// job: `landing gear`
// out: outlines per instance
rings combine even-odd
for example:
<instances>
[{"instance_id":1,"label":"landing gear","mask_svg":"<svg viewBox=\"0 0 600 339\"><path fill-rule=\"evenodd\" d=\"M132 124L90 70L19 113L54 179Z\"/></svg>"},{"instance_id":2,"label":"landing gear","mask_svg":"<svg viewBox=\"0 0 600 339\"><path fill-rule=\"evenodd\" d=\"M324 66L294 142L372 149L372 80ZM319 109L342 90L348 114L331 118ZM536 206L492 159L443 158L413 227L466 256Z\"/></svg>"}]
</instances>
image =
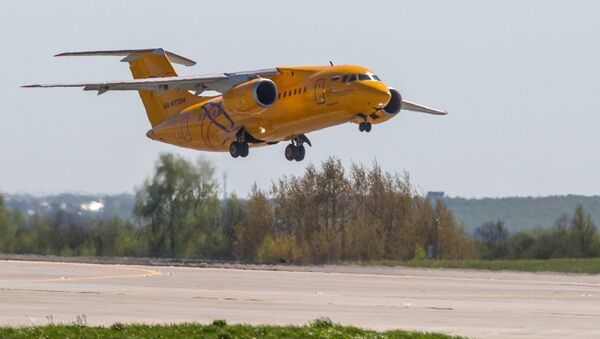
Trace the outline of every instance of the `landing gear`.
<instances>
[{"instance_id":1,"label":"landing gear","mask_svg":"<svg viewBox=\"0 0 600 339\"><path fill-rule=\"evenodd\" d=\"M300 135L300 136L293 138L290 143L286 148L284 153L287 160L292 161L296 161L300 162L304 159L306 151L304 145L305 141L311 147L311 143L305 135Z\"/></svg>"},{"instance_id":2,"label":"landing gear","mask_svg":"<svg viewBox=\"0 0 600 339\"><path fill-rule=\"evenodd\" d=\"M247 142L243 142L241 143L242 149L240 156L244 158L248 156L249 154L249 146Z\"/></svg>"},{"instance_id":3,"label":"landing gear","mask_svg":"<svg viewBox=\"0 0 600 339\"><path fill-rule=\"evenodd\" d=\"M295 160L299 162L303 160L305 156L305 147L302 145L298 145L296 149L296 155Z\"/></svg>"},{"instance_id":4,"label":"landing gear","mask_svg":"<svg viewBox=\"0 0 600 339\"><path fill-rule=\"evenodd\" d=\"M235 141L231 143L229 148L230 154L233 158L242 157L247 157L249 153L249 146L247 142L241 142Z\"/></svg>"},{"instance_id":5,"label":"landing gear","mask_svg":"<svg viewBox=\"0 0 600 339\"><path fill-rule=\"evenodd\" d=\"M370 132L372 128L372 124L369 122L364 121L364 122L359 123L359 131L362 132Z\"/></svg>"},{"instance_id":6,"label":"landing gear","mask_svg":"<svg viewBox=\"0 0 600 339\"><path fill-rule=\"evenodd\" d=\"M236 140L231 143L229 148L230 154L233 158L241 157L244 158L249 155L249 147L248 140L252 142L256 141L252 136L246 133L244 128L241 128L236 135Z\"/></svg>"},{"instance_id":7,"label":"landing gear","mask_svg":"<svg viewBox=\"0 0 600 339\"><path fill-rule=\"evenodd\" d=\"M290 144L286 147L285 152L285 156L287 160L291 161L295 160L297 151L296 147L294 144Z\"/></svg>"}]
</instances>

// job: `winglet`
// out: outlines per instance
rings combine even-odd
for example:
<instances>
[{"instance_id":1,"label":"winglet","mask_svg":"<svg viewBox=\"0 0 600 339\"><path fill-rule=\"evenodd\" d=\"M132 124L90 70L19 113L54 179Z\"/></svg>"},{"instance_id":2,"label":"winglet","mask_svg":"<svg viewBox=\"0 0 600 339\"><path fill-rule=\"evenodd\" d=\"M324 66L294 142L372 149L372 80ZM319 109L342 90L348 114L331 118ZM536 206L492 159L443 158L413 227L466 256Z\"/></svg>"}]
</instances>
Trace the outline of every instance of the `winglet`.
<instances>
[{"instance_id":1,"label":"winglet","mask_svg":"<svg viewBox=\"0 0 600 339\"><path fill-rule=\"evenodd\" d=\"M164 55L168 57L171 62L187 66L192 66L196 64L196 62L192 60L171 52L165 50L161 48L154 48L154 49L120 50L91 51L71 52L67 52L56 54L55 57L72 56L122 56L125 58L120 61L127 62L134 60L142 54L147 53L153 53L159 55Z\"/></svg>"}]
</instances>

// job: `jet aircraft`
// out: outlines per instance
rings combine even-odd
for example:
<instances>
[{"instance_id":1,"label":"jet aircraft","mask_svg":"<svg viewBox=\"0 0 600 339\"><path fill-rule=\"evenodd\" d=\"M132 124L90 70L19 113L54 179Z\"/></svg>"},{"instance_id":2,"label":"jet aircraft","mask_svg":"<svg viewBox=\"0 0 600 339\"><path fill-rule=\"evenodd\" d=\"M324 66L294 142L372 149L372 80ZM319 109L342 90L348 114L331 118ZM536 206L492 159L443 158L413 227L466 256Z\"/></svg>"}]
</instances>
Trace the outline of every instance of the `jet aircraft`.
<instances>
[{"instance_id":1,"label":"jet aircraft","mask_svg":"<svg viewBox=\"0 0 600 339\"><path fill-rule=\"evenodd\" d=\"M360 66L340 65L285 67L209 75L191 76L178 76L172 63L190 66L196 65L194 61L159 48L152 49L75 52L62 53L55 56L119 56L124 57L121 61L129 63L134 80L94 83L27 85L22 87L81 87L85 90L96 91L99 95L109 91L133 90L139 93L152 128L145 134L151 139L183 147L204 151L227 151L235 158L248 156L249 148L275 144L282 141L289 141L284 153L287 160L302 161L305 156L305 144L312 146L306 133L349 122L357 124L360 132L370 132L373 125L386 122L403 110L442 115L447 113L404 100L398 90L388 86L372 71ZM205 91L217 91L220 95L206 95Z\"/></svg>"}]
</instances>

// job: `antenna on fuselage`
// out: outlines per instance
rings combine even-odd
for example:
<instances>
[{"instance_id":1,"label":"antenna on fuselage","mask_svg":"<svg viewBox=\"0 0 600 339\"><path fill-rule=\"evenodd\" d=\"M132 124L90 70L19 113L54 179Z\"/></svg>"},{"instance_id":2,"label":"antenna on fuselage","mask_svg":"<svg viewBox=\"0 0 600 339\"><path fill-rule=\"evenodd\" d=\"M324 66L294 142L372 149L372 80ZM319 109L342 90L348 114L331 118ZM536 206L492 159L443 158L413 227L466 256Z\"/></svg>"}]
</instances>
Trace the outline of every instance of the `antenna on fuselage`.
<instances>
[{"instance_id":1,"label":"antenna on fuselage","mask_svg":"<svg viewBox=\"0 0 600 339\"><path fill-rule=\"evenodd\" d=\"M333 62L330 60L329 62L331 66L334 66Z\"/></svg>"}]
</instances>

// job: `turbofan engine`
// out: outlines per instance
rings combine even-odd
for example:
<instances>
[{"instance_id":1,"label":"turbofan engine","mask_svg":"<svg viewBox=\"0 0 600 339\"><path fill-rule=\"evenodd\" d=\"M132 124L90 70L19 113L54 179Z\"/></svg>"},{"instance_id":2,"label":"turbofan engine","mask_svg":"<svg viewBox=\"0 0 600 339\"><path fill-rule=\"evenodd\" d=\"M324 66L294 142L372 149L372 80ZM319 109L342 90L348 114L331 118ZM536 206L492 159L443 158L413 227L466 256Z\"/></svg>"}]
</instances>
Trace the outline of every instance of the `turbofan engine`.
<instances>
[{"instance_id":1,"label":"turbofan engine","mask_svg":"<svg viewBox=\"0 0 600 339\"><path fill-rule=\"evenodd\" d=\"M275 102L277 98L277 87L275 83L268 79L258 78L260 79L254 79L238 85L224 93L222 102L225 109L230 112L242 114L249 114L258 113L272 106Z\"/></svg>"},{"instance_id":2,"label":"turbofan engine","mask_svg":"<svg viewBox=\"0 0 600 339\"><path fill-rule=\"evenodd\" d=\"M398 90L397 90L393 88L389 88L389 89L391 96L389 101L385 107L383 109L384 113L388 115L393 116L400 112L400 111L402 107L402 97Z\"/></svg>"}]
</instances>

